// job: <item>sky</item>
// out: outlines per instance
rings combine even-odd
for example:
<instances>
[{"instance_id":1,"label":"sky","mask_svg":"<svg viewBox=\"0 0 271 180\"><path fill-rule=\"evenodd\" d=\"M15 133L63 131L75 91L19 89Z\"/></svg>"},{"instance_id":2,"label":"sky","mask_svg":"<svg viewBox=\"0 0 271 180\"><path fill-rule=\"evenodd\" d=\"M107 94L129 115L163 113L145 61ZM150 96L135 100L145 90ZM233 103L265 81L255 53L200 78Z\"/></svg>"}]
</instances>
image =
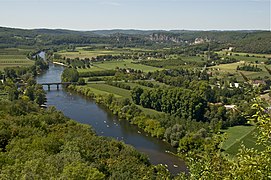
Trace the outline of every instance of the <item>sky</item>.
<instances>
[{"instance_id":1,"label":"sky","mask_svg":"<svg viewBox=\"0 0 271 180\"><path fill-rule=\"evenodd\" d=\"M9 27L13 27L30 29L39 28L85 30L114 29L137 29L148 30L152 29L163 30L218 30L270 30L271 26L270 13L270 0L0 0L0 26Z\"/></svg>"}]
</instances>

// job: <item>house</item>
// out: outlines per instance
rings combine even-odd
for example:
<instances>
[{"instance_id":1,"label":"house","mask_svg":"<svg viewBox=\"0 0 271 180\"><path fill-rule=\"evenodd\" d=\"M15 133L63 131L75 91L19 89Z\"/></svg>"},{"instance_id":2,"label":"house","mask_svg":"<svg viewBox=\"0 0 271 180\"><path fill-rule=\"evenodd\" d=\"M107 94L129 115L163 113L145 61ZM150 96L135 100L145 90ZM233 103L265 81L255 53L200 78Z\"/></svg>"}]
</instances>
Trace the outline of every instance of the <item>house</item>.
<instances>
[{"instance_id":1,"label":"house","mask_svg":"<svg viewBox=\"0 0 271 180\"><path fill-rule=\"evenodd\" d=\"M201 44L205 42L206 41L202 38L197 38L194 40L194 44Z\"/></svg>"},{"instance_id":2,"label":"house","mask_svg":"<svg viewBox=\"0 0 271 180\"><path fill-rule=\"evenodd\" d=\"M234 47L229 47L228 51L233 51L234 49Z\"/></svg>"},{"instance_id":3,"label":"house","mask_svg":"<svg viewBox=\"0 0 271 180\"><path fill-rule=\"evenodd\" d=\"M254 80L250 83L254 86L252 87L259 87L261 85L266 85L265 81L261 80Z\"/></svg>"},{"instance_id":4,"label":"house","mask_svg":"<svg viewBox=\"0 0 271 180\"><path fill-rule=\"evenodd\" d=\"M239 83L230 83L230 87L233 88L231 87L239 88Z\"/></svg>"},{"instance_id":5,"label":"house","mask_svg":"<svg viewBox=\"0 0 271 180\"><path fill-rule=\"evenodd\" d=\"M227 110L234 109L232 110L236 109L236 105L224 105L224 106L226 109Z\"/></svg>"}]
</instances>

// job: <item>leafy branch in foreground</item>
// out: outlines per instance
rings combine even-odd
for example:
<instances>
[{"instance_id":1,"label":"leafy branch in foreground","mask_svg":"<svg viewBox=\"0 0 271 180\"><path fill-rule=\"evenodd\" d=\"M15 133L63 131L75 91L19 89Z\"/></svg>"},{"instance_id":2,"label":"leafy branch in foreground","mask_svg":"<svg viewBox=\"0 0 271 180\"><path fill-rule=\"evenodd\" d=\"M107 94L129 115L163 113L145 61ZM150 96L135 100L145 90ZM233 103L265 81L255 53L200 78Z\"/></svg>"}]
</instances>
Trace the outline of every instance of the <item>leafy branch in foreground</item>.
<instances>
[{"instance_id":1,"label":"leafy branch in foreground","mask_svg":"<svg viewBox=\"0 0 271 180\"><path fill-rule=\"evenodd\" d=\"M210 139L210 144L206 143L202 151L198 152L189 152L186 156L186 161L189 168L190 174L182 174L176 179L271 179L271 123L270 112L268 108L266 109L264 105L261 102L257 101L251 108L256 109L256 113L252 116L250 122L254 124L257 128L259 132L257 133L258 143L259 144L265 147L262 151L251 148L247 148L242 144L240 148L238 153L235 158L230 158L227 154L223 153L221 147L221 143L223 139L223 136L219 134L215 135Z\"/></svg>"}]
</instances>

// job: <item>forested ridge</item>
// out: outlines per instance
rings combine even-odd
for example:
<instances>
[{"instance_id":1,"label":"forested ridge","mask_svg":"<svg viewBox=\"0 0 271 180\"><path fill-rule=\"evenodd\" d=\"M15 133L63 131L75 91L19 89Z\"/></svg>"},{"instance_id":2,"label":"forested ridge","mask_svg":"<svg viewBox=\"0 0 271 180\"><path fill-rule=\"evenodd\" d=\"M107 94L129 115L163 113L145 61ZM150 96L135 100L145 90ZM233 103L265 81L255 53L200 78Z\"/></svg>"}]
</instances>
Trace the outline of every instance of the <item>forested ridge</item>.
<instances>
[{"instance_id":1,"label":"forested ridge","mask_svg":"<svg viewBox=\"0 0 271 180\"><path fill-rule=\"evenodd\" d=\"M87 31L75 31L60 29L38 29L28 30L12 28L0 27L0 47L8 48L9 47L28 47L33 46L46 48L50 48L58 46L63 46L71 44L79 45L102 44L108 44L117 47L154 47L158 46L163 47L180 46L188 46L194 43L196 39L202 39L204 44L210 43L215 44L217 49L227 48L230 46L235 47L235 50L239 52L258 53L271 53L270 44L271 33L268 31L195 31L151 31L129 30ZM162 41L162 45L158 43Z\"/></svg>"}]
</instances>

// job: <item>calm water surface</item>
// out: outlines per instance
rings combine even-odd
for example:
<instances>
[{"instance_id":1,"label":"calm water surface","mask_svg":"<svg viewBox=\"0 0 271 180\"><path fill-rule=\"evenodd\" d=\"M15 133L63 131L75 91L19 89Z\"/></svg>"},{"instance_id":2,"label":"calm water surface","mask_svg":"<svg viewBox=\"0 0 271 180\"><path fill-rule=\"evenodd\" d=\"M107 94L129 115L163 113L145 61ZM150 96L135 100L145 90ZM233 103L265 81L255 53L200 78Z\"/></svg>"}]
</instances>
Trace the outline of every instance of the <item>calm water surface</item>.
<instances>
[{"instance_id":1,"label":"calm water surface","mask_svg":"<svg viewBox=\"0 0 271 180\"><path fill-rule=\"evenodd\" d=\"M166 151L176 152L176 150L169 145L169 144L155 138L150 137L148 134L144 133L134 125L130 125L126 120L119 121L116 116L111 113L101 106L97 105L94 101L90 100L75 93L68 92L61 89L57 91L56 86L51 86L50 91L47 91L47 106L55 106L58 110L62 111L65 115L81 123L88 124L92 126L95 131L98 135L103 136L111 137L124 142L133 146L139 151L146 154L149 158L152 164L166 164L168 168L173 174L177 174L181 171L186 171L186 167L184 162L178 158L170 154L166 153ZM64 69L63 67L56 65L51 65L48 71L36 78L38 83L49 82L60 82L61 73ZM47 86L44 86L44 89L47 90Z\"/></svg>"}]
</instances>

